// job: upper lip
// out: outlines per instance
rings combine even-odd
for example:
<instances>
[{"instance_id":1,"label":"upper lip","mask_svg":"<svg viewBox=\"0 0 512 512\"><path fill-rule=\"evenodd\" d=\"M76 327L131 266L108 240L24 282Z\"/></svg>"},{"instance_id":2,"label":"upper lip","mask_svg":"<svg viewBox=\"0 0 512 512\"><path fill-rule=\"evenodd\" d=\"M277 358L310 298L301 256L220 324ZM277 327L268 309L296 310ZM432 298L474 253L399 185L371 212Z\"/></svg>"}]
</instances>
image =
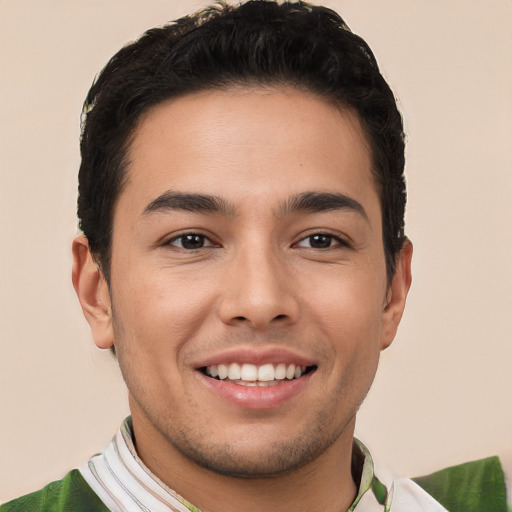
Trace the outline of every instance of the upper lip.
<instances>
[{"instance_id":1,"label":"upper lip","mask_svg":"<svg viewBox=\"0 0 512 512\"><path fill-rule=\"evenodd\" d=\"M290 364L294 364L297 366L312 366L317 364L313 359L294 352L287 348L279 347L262 348L246 347L237 347L213 354L199 361L193 365L196 369L221 364L239 363L240 364L253 364L257 366L268 364L277 364L281 363Z\"/></svg>"}]
</instances>

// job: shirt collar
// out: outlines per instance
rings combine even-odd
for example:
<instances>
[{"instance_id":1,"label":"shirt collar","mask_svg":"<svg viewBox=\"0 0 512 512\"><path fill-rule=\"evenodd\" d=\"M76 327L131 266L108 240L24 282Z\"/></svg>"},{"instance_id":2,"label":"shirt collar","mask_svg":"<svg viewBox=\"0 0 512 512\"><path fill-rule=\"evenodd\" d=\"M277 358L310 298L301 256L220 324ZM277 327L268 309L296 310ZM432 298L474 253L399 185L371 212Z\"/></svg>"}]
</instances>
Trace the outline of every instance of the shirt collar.
<instances>
[{"instance_id":1,"label":"shirt collar","mask_svg":"<svg viewBox=\"0 0 512 512\"><path fill-rule=\"evenodd\" d=\"M365 508L371 507L372 510L382 510L386 512L390 510L392 496L392 492L389 492L385 485L379 481L375 474L372 456L364 444L354 437L352 456L352 469L353 477L356 481L360 480L357 494L352 504L349 508L347 512L365 512L357 505L362 504L363 495L365 497Z\"/></svg>"},{"instance_id":2,"label":"shirt collar","mask_svg":"<svg viewBox=\"0 0 512 512\"><path fill-rule=\"evenodd\" d=\"M145 466L135 450L131 418L127 417L122 424L120 429L104 451L92 457L80 470L85 480L112 512L136 511L151 512L201 512L200 510L167 486ZM391 495L383 484L375 477L373 460L367 448L359 440L354 439L352 459L352 470L355 480L359 482L358 492L354 501L347 512L389 511Z\"/></svg>"}]
</instances>

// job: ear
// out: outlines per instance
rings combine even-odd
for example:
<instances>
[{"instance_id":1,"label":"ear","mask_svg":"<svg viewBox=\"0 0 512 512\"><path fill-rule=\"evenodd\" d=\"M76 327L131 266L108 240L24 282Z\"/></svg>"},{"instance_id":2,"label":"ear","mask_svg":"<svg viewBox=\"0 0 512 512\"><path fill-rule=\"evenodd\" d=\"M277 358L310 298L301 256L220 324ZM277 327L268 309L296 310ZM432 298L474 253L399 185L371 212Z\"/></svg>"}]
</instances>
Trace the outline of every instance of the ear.
<instances>
[{"instance_id":1,"label":"ear","mask_svg":"<svg viewBox=\"0 0 512 512\"><path fill-rule=\"evenodd\" d=\"M72 246L73 259L72 282L86 319L89 324L94 342L99 348L106 349L114 346L114 340L112 322L112 313L109 289L103 273L91 254L86 236L80 235L74 239Z\"/></svg>"},{"instance_id":2,"label":"ear","mask_svg":"<svg viewBox=\"0 0 512 512\"><path fill-rule=\"evenodd\" d=\"M411 262L413 250L412 243L406 239L400 251L397 259L395 273L388 288L383 312L381 338L381 350L386 349L392 342L395 337L405 306L407 296L412 282L411 269Z\"/></svg>"}]
</instances>

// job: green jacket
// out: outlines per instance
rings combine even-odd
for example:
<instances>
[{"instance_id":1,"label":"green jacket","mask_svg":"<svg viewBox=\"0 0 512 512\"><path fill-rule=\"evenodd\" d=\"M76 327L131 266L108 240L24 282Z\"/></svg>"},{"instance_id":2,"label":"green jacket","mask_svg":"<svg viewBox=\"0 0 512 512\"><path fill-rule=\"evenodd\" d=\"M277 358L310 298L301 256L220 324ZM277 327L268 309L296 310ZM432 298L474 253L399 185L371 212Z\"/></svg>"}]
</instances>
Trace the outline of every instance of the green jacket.
<instances>
[{"instance_id":1,"label":"green jacket","mask_svg":"<svg viewBox=\"0 0 512 512\"><path fill-rule=\"evenodd\" d=\"M417 484L430 494L450 512L508 512L504 472L497 456L487 458L451 467L429 475L413 479ZM0 506L0 512L108 512L108 509L91 489L77 469L70 471L62 480L52 482L41 490L9 502Z\"/></svg>"}]
</instances>

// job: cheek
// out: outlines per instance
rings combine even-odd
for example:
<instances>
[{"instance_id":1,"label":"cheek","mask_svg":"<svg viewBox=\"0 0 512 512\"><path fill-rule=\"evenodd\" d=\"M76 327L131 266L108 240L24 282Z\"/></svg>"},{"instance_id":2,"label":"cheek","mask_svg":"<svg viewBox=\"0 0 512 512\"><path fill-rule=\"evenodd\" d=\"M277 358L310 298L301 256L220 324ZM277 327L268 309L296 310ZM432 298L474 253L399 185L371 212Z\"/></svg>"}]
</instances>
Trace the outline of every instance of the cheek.
<instances>
[{"instance_id":1,"label":"cheek","mask_svg":"<svg viewBox=\"0 0 512 512\"><path fill-rule=\"evenodd\" d=\"M317 287L315 294L311 296L309 302L326 325L330 325L341 331L368 333L376 331L379 327L382 317L385 285L374 281L369 274L363 272L356 275L338 277L333 275L326 281L324 286Z\"/></svg>"},{"instance_id":2,"label":"cheek","mask_svg":"<svg viewBox=\"0 0 512 512\"><path fill-rule=\"evenodd\" d=\"M328 286L310 298L309 309L313 316L313 323L319 326L331 344L331 348L337 355L336 359L338 364L345 365L349 364L359 366L367 363L371 365L376 364L380 350L380 341L382 324L383 302L383 293L384 285L376 286L368 274L363 274L358 277L339 279L331 279Z\"/></svg>"},{"instance_id":3,"label":"cheek","mask_svg":"<svg viewBox=\"0 0 512 512\"><path fill-rule=\"evenodd\" d=\"M201 286L192 278L172 274L170 270L164 268L154 272L145 271L131 273L132 278L118 283L113 289L116 293L113 297L117 325L123 327L116 338L123 337L120 341L135 344L140 349L150 349L153 354L171 350L175 351L200 328L212 307L212 297L208 287Z\"/></svg>"}]
</instances>

